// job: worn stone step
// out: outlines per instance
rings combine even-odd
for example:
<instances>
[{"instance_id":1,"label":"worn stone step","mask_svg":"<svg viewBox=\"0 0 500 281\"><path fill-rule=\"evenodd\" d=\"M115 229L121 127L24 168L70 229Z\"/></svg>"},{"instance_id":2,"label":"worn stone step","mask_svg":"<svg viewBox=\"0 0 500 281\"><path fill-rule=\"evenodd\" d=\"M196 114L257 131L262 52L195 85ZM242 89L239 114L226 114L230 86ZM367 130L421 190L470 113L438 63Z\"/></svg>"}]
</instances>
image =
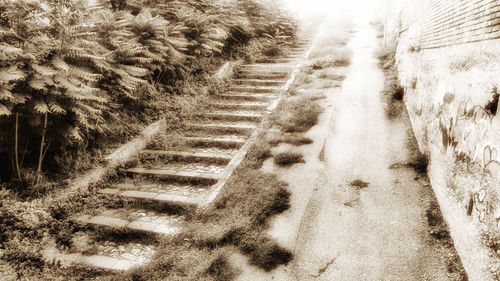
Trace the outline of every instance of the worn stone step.
<instances>
[{"instance_id":1,"label":"worn stone step","mask_svg":"<svg viewBox=\"0 0 500 281\"><path fill-rule=\"evenodd\" d=\"M258 112L252 111L214 111L203 114L206 117L214 120L237 121L247 121L256 122L261 121L264 115Z\"/></svg>"},{"instance_id":2,"label":"worn stone step","mask_svg":"<svg viewBox=\"0 0 500 281\"><path fill-rule=\"evenodd\" d=\"M271 103L267 102L260 102L254 101L256 102L246 101L218 101L220 102L215 102L211 103L211 106L218 108L227 109L250 110L254 110L263 111L267 109Z\"/></svg>"},{"instance_id":3,"label":"worn stone step","mask_svg":"<svg viewBox=\"0 0 500 281\"><path fill-rule=\"evenodd\" d=\"M256 93L273 93L279 90L280 88L281 87L273 86L262 86L244 85L241 85L237 86L233 86L229 87L229 90L233 92L237 92Z\"/></svg>"},{"instance_id":4,"label":"worn stone step","mask_svg":"<svg viewBox=\"0 0 500 281\"><path fill-rule=\"evenodd\" d=\"M241 70L237 72L236 71L235 77L239 79L256 79L275 80L284 81L288 76L288 72L275 73L261 72L263 71L258 72L246 71Z\"/></svg>"},{"instance_id":5,"label":"worn stone step","mask_svg":"<svg viewBox=\"0 0 500 281\"><path fill-rule=\"evenodd\" d=\"M238 74L239 73L237 77L242 78L242 77L249 78L255 75L258 75L263 78L254 78L257 79L285 79L287 78L289 74L291 69L266 68L260 67L256 67L258 68L241 68L238 70ZM273 77L275 78L270 78Z\"/></svg>"},{"instance_id":6,"label":"worn stone step","mask_svg":"<svg viewBox=\"0 0 500 281\"><path fill-rule=\"evenodd\" d=\"M226 122L220 123L215 122L211 123L193 123L187 124L187 127L196 130L214 132L230 133L245 134L250 134L255 128L256 130L256 125L251 123L235 122L229 123L231 122Z\"/></svg>"},{"instance_id":7,"label":"worn stone step","mask_svg":"<svg viewBox=\"0 0 500 281\"><path fill-rule=\"evenodd\" d=\"M276 63L283 63L287 64L296 63L298 60L299 56L295 57L291 57L276 59L273 61Z\"/></svg>"},{"instance_id":8,"label":"worn stone step","mask_svg":"<svg viewBox=\"0 0 500 281\"><path fill-rule=\"evenodd\" d=\"M220 164L226 164L230 162L233 156L227 153L217 152L208 152L202 149L189 149L184 151L177 151L155 150L145 150L141 151L141 160L146 160L151 158L160 159L167 161L177 161L200 162Z\"/></svg>"},{"instance_id":9,"label":"worn stone step","mask_svg":"<svg viewBox=\"0 0 500 281\"><path fill-rule=\"evenodd\" d=\"M207 137L199 136L188 136L181 138L186 142L196 147L208 147L231 148L239 148L246 143L246 139L239 136L238 138L236 137L212 136L213 137L205 136Z\"/></svg>"},{"instance_id":10,"label":"worn stone step","mask_svg":"<svg viewBox=\"0 0 500 281\"><path fill-rule=\"evenodd\" d=\"M284 56L292 54L295 55L301 55L305 53L306 51L306 49L305 48L302 48L298 49L291 49L287 51L286 51L284 55L286 55Z\"/></svg>"},{"instance_id":11,"label":"worn stone step","mask_svg":"<svg viewBox=\"0 0 500 281\"><path fill-rule=\"evenodd\" d=\"M285 55L284 56L285 59L295 59L295 60L303 58L305 54L305 50L304 52L300 51L295 51L297 52L290 52Z\"/></svg>"},{"instance_id":12,"label":"worn stone step","mask_svg":"<svg viewBox=\"0 0 500 281\"><path fill-rule=\"evenodd\" d=\"M171 235L175 235L180 233L185 220L183 216L175 215L171 215L160 213L154 211L142 209L132 209L125 208L121 209L108 209L102 212L98 215L94 215L84 214L75 216L73 220L79 223L103 227L115 228L149 232L154 234Z\"/></svg>"},{"instance_id":13,"label":"worn stone step","mask_svg":"<svg viewBox=\"0 0 500 281\"><path fill-rule=\"evenodd\" d=\"M232 82L233 83L237 85L246 85L265 86L281 86L284 82L285 81L278 80L274 80L254 79L233 79Z\"/></svg>"},{"instance_id":14,"label":"worn stone step","mask_svg":"<svg viewBox=\"0 0 500 281\"><path fill-rule=\"evenodd\" d=\"M169 164L155 166L150 168L142 167L136 167L125 170L129 175L136 176L150 177L165 181L197 183L214 184L218 181L225 167L218 165L212 165L200 163L190 164L189 165L176 163L167 163Z\"/></svg>"},{"instance_id":15,"label":"worn stone step","mask_svg":"<svg viewBox=\"0 0 500 281\"><path fill-rule=\"evenodd\" d=\"M191 185L169 184L158 182L141 181L137 182L124 182L113 185L108 188L100 189L98 193L130 198L137 199L150 200L167 203L178 205L199 205L204 203L210 192L210 185Z\"/></svg>"},{"instance_id":16,"label":"worn stone step","mask_svg":"<svg viewBox=\"0 0 500 281\"><path fill-rule=\"evenodd\" d=\"M254 93L233 93L229 92L231 93L219 94L216 96L225 100L238 100L257 101L267 101L269 102L274 99L278 96L274 94Z\"/></svg>"},{"instance_id":17,"label":"worn stone step","mask_svg":"<svg viewBox=\"0 0 500 281\"><path fill-rule=\"evenodd\" d=\"M123 271L128 270L142 266L151 260L156 252L154 246L137 243L132 243L120 244L110 241L90 241L82 244L92 243L94 248L95 254L91 255L82 254L88 249L76 249L77 253L69 253L63 252L52 246L45 248L43 252L43 256L46 261L53 264L60 264L63 268L77 264L84 264L91 267L99 268L109 270ZM83 239L79 238L79 242Z\"/></svg>"},{"instance_id":18,"label":"worn stone step","mask_svg":"<svg viewBox=\"0 0 500 281\"><path fill-rule=\"evenodd\" d=\"M280 73L284 72L287 73L291 71L293 69L294 65L285 64L277 63L265 63L261 64L243 65L238 68L242 71L260 71L273 72Z\"/></svg>"}]
</instances>

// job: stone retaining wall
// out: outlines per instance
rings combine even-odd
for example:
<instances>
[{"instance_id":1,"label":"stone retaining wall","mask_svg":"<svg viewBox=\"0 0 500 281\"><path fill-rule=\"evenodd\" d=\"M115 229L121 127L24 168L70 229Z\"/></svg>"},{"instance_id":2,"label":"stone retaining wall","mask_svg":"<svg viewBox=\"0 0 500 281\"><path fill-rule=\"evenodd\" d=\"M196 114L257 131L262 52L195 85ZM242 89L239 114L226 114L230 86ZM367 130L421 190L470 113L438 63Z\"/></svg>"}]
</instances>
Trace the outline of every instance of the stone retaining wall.
<instances>
[{"instance_id":1,"label":"stone retaining wall","mask_svg":"<svg viewBox=\"0 0 500 281\"><path fill-rule=\"evenodd\" d=\"M500 0L422 0L410 2L403 10L393 14L387 28L392 31L389 35L399 40L388 40L398 42L396 56L400 83L405 89L405 101L420 148L430 158L429 175L443 213L450 227L451 234L470 280L500 280L500 254L497 250L500 237L500 113L494 110L498 105L498 97L500 85Z\"/></svg>"}]
</instances>

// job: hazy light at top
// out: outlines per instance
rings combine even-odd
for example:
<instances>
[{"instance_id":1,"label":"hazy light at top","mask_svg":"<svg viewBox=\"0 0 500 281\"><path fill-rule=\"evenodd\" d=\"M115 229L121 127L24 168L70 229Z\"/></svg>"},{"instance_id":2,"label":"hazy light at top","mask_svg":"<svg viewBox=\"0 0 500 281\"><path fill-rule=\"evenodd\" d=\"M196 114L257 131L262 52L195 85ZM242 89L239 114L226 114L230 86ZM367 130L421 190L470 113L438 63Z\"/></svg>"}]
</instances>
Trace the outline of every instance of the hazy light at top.
<instances>
[{"instance_id":1,"label":"hazy light at top","mask_svg":"<svg viewBox=\"0 0 500 281\"><path fill-rule=\"evenodd\" d=\"M377 17L381 18L385 5L385 0L282 0L283 5L287 7L294 13L299 15L304 18L309 18L330 16L335 17L341 16L344 17L351 17L354 22L368 22Z\"/></svg>"}]
</instances>

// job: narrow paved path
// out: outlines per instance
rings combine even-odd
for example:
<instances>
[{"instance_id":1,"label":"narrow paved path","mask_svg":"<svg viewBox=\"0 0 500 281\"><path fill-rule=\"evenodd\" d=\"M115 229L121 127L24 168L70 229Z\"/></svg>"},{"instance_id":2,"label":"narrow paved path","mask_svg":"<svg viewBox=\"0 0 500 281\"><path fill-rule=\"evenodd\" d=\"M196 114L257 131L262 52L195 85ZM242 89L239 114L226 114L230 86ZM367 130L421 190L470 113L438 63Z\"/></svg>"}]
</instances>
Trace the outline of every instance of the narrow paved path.
<instances>
[{"instance_id":1,"label":"narrow paved path","mask_svg":"<svg viewBox=\"0 0 500 281\"><path fill-rule=\"evenodd\" d=\"M295 259L289 266L267 274L248 266L242 266L243 273L239 280L347 280L365 280L369 281L382 280L464 280L460 274L461 266L447 234L446 225L439 219L440 213L431 188L425 178L419 178L413 170L405 167L394 169L388 168L393 164L409 162L408 134L409 120L390 121L386 118L381 93L384 83L383 73L379 68L375 53L378 46L375 29L368 24L359 26L349 44L353 52L352 62L340 92L327 91L326 110L319 123L307 135L315 140L315 144L301 149L306 156L306 164L293 167L286 171L277 168L280 178L288 182L292 193L292 209L274 220L270 235L294 251ZM356 180L367 182L367 186L355 187L351 183ZM437 239L432 234L438 226L444 236ZM235 263L244 264L245 260L238 256ZM428 222L430 213L435 221Z\"/></svg>"},{"instance_id":2,"label":"narrow paved path","mask_svg":"<svg viewBox=\"0 0 500 281\"><path fill-rule=\"evenodd\" d=\"M300 280L448 280L447 267L431 240L429 227L425 215L433 197L430 188L423 187L415 178L414 172L408 169L390 170L391 164L408 162L407 131L403 121L390 122L386 117L380 93L383 88L383 74L378 67L374 54L377 47L375 31L368 25L359 28L350 44L353 51L352 65L344 84L340 98L336 101L334 113L325 147L325 168L319 185L304 219L298 245L298 263L295 271ZM350 183L355 180L360 180L369 184L366 188L355 188Z\"/></svg>"}]
</instances>

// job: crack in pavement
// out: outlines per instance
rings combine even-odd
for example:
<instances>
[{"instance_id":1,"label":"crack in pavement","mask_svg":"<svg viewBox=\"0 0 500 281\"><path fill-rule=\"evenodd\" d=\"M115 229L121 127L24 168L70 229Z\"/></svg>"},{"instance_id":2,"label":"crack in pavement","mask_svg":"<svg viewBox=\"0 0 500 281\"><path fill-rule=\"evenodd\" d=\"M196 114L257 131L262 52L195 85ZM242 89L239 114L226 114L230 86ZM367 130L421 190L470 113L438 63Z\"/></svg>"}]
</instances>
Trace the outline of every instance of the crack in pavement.
<instances>
[{"instance_id":1,"label":"crack in pavement","mask_svg":"<svg viewBox=\"0 0 500 281\"><path fill-rule=\"evenodd\" d=\"M320 277L323 273L327 271L330 266L333 265L338 257L334 257L327 262L319 269L317 274L311 276L316 278Z\"/></svg>"}]
</instances>

